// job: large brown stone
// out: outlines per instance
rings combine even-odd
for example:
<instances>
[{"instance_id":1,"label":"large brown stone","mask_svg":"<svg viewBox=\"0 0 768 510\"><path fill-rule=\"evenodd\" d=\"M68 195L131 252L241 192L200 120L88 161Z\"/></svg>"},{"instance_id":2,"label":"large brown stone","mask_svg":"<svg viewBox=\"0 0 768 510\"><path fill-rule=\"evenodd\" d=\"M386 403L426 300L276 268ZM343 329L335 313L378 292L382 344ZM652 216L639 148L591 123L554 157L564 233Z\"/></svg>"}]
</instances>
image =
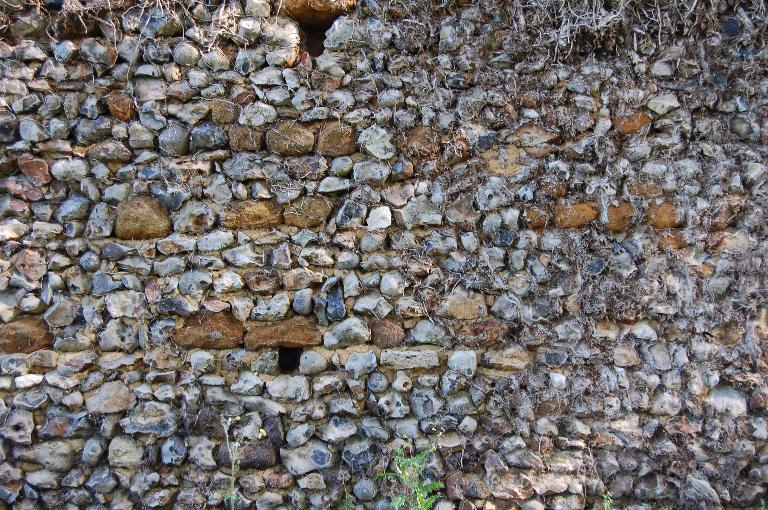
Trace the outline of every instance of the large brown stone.
<instances>
[{"instance_id":1,"label":"large brown stone","mask_svg":"<svg viewBox=\"0 0 768 510\"><path fill-rule=\"evenodd\" d=\"M616 129L620 134L625 135L633 134L640 130L644 126L651 122L651 118L643 111L639 111L634 113L622 116L613 117L613 123Z\"/></svg>"},{"instance_id":2,"label":"large brown stone","mask_svg":"<svg viewBox=\"0 0 768 510\"><path fill-rule=\"evenodd\" d=\"M321 344L321 334L315 323L305 317L296 317L279 322L263 326L254 326L249 328L245 336L245 347L250 350L256 350L268 347L291 347L295 348L315 346Z\"/></svg>"},{"instance_id":3,"label":"large brown stone","mask_svg":"<svg viewBox=\"0 0 768 510\"><path fill-rule=\"evenodd\" d=\"M53 338L45 321L36 317L24 317L0 326L0 349L6 353L30 353L41 349L45 349L51 346Z\"/></svg>"},{"instance_id":4,"label":"large brown stone","mask_svg":"<svg viewBox=\"0 0 768 510\"><path fill-rule=\"evenodd\" d=\"M320 129L318 134L317 151L320 154L333 157L353 154L356 150L356 140L355 131L353 127L331 121L324 124Z\"/></svg>"},{"instance_id":5,"label":"large brown stone","mask_svg":"<svg viewBox=\"0 0 768 510\"><path fill-rule=\"evenodd\" d=\"M228 130L228 135L230 148L234 151L256 151L260 149L262 144L262 132L258 129L247 126L239 125L231 125Z\"/></svg>"},{"instance_id":6,"label":"large brown stone","mask_svg":"<svg viewBox=\"0 0 768 510\"><path fill-rule=\"evenodd\" d=\"M153 197L148 195L130 197L119 204L117 208L117 215L115 227L115 235L121 239L149 239L165 237L171 232L171 223L168 211Z\"/></svg>"},{"instance_id":7,"label":"large brown stone","mask_svg":"<svg viewBox=\"0 0 768 510\"><path fill-rule=\"evenodd\" d=\"M243 274L243 278L246 284L251 291L257 294L264 295L270 295L276 292L280 285L280 280L279 276L275 271L268 269L254 269Z\"/></svg>"},{"instance_id":8,"label":"large brown stone","mask_svg":"<svg viewBox=\"0 0 768 510\"><path fill-rule=\"evenodd\" d=\"M174 333L174 342L185 348L230 349L242 346L245 329L242 322L228 312L218 312L216 313L200 313L184 320L184 324L177 327Z\"/></svg>"},{"instance_id":9,"label":"large brown stone","mask_svg":"<svg viewBox=\"0 0 768 510\"><path fill-rule=\"evenodd\" d=\"M622 202L617 206L610 206L607 211L608 219L608 223L604 226L608 231L617 233L626 230L630 223L634 212L633 207L627 202Z\"/></svg>"},{"instance_id":10,"label":"large brown stone","mask_svg":"<svg viewBox=\"0 0 768 510\"><path fill-rule=\"evenodd\" d=\"M397 322L386 319L373 321L370 325L371 333L371 342L382 348L389 348L396 347L402 344L404 336L404 330Z\"/></svg>"},{"instance_id":11,"label":"large brown stone","mask_svg":"<svg viewBox=\"0 0 768 510\"><path fill-rule=\"evenodd\" d=\"M320 227L325 225L328 217L332 211L331 203L326 198L315 196L306 196L294 202L287 207L284 214L286 224L302 228Z\"/></svg>"},{"instance_id":12,"label":"large brown stone","mask_svg":"<svg viewBox=\"0 0 768 510\"><path fill-rule=\"evenodd\" d=\"M678 227L682 225L682 219L679 214L677 207L672 202L663 202L659 204L653 204L649 206L646 219L648 224L657 229L666 229Z\"/></svg>"},{"instance_id":13,"label":"large brown stone","mask_svg":"<svg viewBox=\"0 0 768 510\"><path fill-rule=\"evenodd\" d=\"M44 159L32 157L30 154L18 157L17 164L20 170L30 181L34 186L41 186L51 181L52 179L49 169L49 165Z\"/></svg>"},{"instance_id":14,"label":"large brown stone","mask_svg":"<svg viewBox=\"0 0 768 510\"><path fill-rule=\"evenodd\" d=\"M587 225L598 217L598 210L595 204L590 202L584 202L571 205L558 205L555 209L555 223L558 228L568 229L573 228L581 228Z\"/></svg>"},{"instance_id":15,"label":"large brown stone","mask_svg":"<svg viewBox=\"0 0 768 510\"><path fill-rule=\"evenodd\" d=\"M524 219L530 229L540 229L546 227L550 219L549 212L544 208L540 206L532 206L524 212Z\"/></svg>"},{"instance_id":16,"label":"large brown stone","mask_svg":"<svg viewBox=\"0 0 768 510\"><path fill-rule=\"evenodd\" d=\"M213 121L219 124L231 124L236 123L240 113L240 107L232 101L219 99L211 101L211 117Z\"/></svg>"},{"instance_id":17,"label":"large brown stone","mask_svg":"<svg viewBox=\"0 0 768 510\"><path fill-rule=\"evenodd\" d=\"M222 227L233 229L252 229L261 228L279 225L282 220L282 207L274 201L266 200L254 201L234 202L231 207L222 213Z\"/></svg>"},{"instance_id":18,"label":"large brown stone","mask_svg":"<svg viewBox=\"0 0 768 510\"><path fill-rule=\"evenodd\" d=\"M295 156L310 153L314 147L315 137L313 132L308 128L297 122L285 121L276 124L268 129L266 136L266 140L267 146L270 151L283 156Z\"/></svg>"},{"instance_id":19,"label":"large brown stone","mask_svg":"<svg viewBox=\"0 0 768 510\"><path fill-rule=\"evenodd\" d=\"M402 143L399 148L409 156L417 159L421 158L428 159L436 157L440 150L441 146L440 141L436 132L430 128L423 126L417 126L404 138Z\"/></svg>"},{"instance_id":20,"label":"large brown stone","mask_svg":"<svg viewBox=\"0 0 768 510\"><path fill-rule=\"evenodd\" d=\"M123 121L128 121L135 115L135 108L133 98L125 92L121 91L117 91L110 94L107 99L107 104L111 115Z\"/></svg>"},{"instance_id":21,"label":"large brown stone","mask_svg":"<svg viewBox=\"0 0 768 510\"><path fill-rule=\"evenodd\" d=\"M301 23L307 25L320 27L327 26L342 14L352 9L356 4L358 0L283 0L281 4L282 8L281 14L285 13Z\"/></svg>"}]
</instances>

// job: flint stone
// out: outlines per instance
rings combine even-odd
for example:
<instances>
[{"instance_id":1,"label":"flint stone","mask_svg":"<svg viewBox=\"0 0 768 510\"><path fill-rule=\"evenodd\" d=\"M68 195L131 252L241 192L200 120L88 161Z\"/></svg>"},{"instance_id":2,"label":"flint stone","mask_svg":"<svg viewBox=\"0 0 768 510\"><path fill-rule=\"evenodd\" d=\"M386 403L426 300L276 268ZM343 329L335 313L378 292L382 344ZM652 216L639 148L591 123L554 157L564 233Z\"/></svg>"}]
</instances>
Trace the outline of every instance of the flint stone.
<instances>
[{"instance_id":1,"label":"flint stone","mask_svg":"<svg viewBox=\"0 0 768 510\"><path fill-rule=\"evenodd\" d=\"M396 152L395 148L391 141L391 135L383 128L377 125L373 125L361 132L358 138L358 142L364 150L373 156L381 160L386 160L395 156Z\"/></svg>"},{"instance_id":2,"label":"flint stone","mask_svg":"<svg viewBox=\"0 0 768 510\"><path fill-rule=\"evenodd\" d=\"M281 462L288 472L294 476L300 476L310 472L331 467L335 461L335 456L331 450L321 441L313 440L298 448L292 449L280 449Z\"/></svg>"},{"instance_id":3,"label":"flint stone","mask_svg":"<svg viewBox=\"0 0 768 510\"><path fill-rule=\"evenodd\" d=\"M721 413L736 417L746 415L748 411L747 399L743 393L733 388L723 386L719 386L712 389L706 399L707 404L717 413Z\"/></svg>"},{"instance_id":4,"label":"flint stone","mask_svg":"<svg viewBox=\"0 0 768 510\"><path fill-rule=\"evenodd\" d=\"M128 416L119 421L124 432L128 434L149 434L159 437L169 437L177 431L179 422L179 418L178 414L170 404L153 401L148 401L140 404L131 410Z\"/></svg>"},{"instance_id":5,"label":"flint stone","mask_svg":"<svg viewBox=\"0 0 768 510\"><path fill-rule=\"evenodd\" d=\"M323 336L323 342L325 347L331 349L339 348L368 342L371 337L371 332L366 323L362 320L355 317L351 317L337 324L328 332Z\"/></svg>"},{"instance_id":6,"label":"flint stone","mask_svg":"<svg viewBox=\"0 0 768 510\"><path fill-rule=\"evenodd\" d=\"M86 398L86 407L89 412L96 415L118 413L133 408L136 398L133 392L121 381L113 381L102 384L95 393Z\"/></svg>"},{"instance_id":7,"label":"flint stone","mask_svg":"<svg viewBox=\"0 0 768 510\"><path fill-rule=\"evenodd\" d=\"M108 462L111 467L130 468L136 468L142 465L143 450L138 441L129 436L121 435L114 438L110 443L108 451Z\"/></svg>"},{"instance_id":8,"label":"flint stone","mask_svg":"<svg viewBox=\"0 0 768 510\"><path fill-rule=\"evenodd\" d=\"M87 177L90 167L86 161L82 159L59 159L52 164L50 170L54 178L64 181L69 180L74 180L79 181Z\"/></svg>"},{"instance_id":9,"label":"flint stone","mask_svg":"<svg viewBox=\"0 0 768 510\"><path fill-rule=\"evenodd\" d=\"M308 377L302 376L298 376L280 375L271 380L266 382L266 389L269 395L280 401L286 401L301 402L309 399L311 394Z\"/></svg>"},{"instance_id":10,"label":"flint stone","mask_svg":"<svg viewBox=\"0 0 768 510\"><path fill-rule=\"evenodd\" d=\"M411 351L391 349L386 349L381 352L380 360L381 364L392 368L396 370L403 370L419 368L430 368L440 366L439 358L436 352L429 350Z\"/></svg>"},{"instance_id":11,"label":"flint stone","mask_svg":"<svg viewBox=\"0 0 768 510\"><path fill-rule=\"evenodd\" d=\"M105 299L105 307L111 317L115 318L124 317L138 318L142 316L146 308L146 299L144 294L133 290L125 290L109 293Z\"/></svg>"}]
</instances>

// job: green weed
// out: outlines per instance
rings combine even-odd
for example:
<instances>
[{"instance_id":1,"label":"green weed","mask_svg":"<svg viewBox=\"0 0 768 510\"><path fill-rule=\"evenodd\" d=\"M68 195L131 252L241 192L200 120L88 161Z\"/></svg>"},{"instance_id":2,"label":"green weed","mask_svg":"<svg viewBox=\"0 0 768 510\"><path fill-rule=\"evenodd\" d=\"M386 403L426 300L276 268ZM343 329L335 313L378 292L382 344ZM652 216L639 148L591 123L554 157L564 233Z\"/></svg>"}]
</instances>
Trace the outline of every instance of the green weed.
<instances>
[{"instance_id":1,"label":"green weed","mask_svg":"<svg viewBox=\"0 0 768 510\"><path fill-rule=\"evenodd\" d=\"M392 498L392 506L394 510L430 510L440 496L439 491L444 488L444 484L438 481L434 482L425 481L423 473L427 465L429 455L436 450L436 442L431 442L428 448L418 454L410 456L406 454L404 449L400 448L394 455L394 472L379 473L378 477L389 477L395 479L402 493Z\"/></svg>"}]
</instances>

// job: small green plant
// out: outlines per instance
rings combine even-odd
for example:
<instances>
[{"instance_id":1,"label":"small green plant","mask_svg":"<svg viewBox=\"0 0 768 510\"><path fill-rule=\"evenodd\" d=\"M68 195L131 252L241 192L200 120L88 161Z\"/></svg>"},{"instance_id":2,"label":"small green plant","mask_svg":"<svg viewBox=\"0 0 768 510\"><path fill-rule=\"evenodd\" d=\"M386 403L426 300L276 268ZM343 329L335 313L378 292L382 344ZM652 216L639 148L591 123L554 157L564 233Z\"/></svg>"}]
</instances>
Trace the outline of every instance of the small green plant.
<instances>
[{"instance_id":1,"label":"small green plant","mask_svg":"<svg viewBox=\"0 0 768 510\"><path fill-rule=\"evenodd\" d=\"M765 499L761 498L760 501L760 510L768 510L768 508L766 505Z\"/></svg>"},{"instance_id":2,"label":"small green plant","mask_svg":"<svg viewBox=\"0 0 768 510\"><path fill-rule=\"evenodd\" d=\"M223 500L230 510L235 510L237 504L241 497L237 487L237 477L240 467L240 443L236 437L230 438L230 426L241 418L237 417L229 417L225 419L222 417L222 423L224 428L226 445L229 454L231 471L229 479L229 486Z\"/></svg>"},{"instance_id":3,"label":"small green plant","mask_svg":"<svg viewBox=\"0 0 768 510\"><path fill-rule=\"evenodd\" d=\"M611 492L607 491L607 492L603 493L602 498L603 506L603 510L616 510L614 506L613 496Z\"/></svg>"},{"instance_id":4,"label":"small green plant","mask_svg":"<svg viewBox=\"0 0 768 510\"><path fill-rule=\"evenodd\" d=\"M352 495L346 490L345 491L344 496L336 508L336 510L354 510L355 506L354 499Z\"/></svg>"},{"instance_id":5,"label":"small green plant","mask_svg":"<svg viewBox=\"0 0 768 510\"><path fill-rule=\"evenodd\" d=\"M429 455L436 450L436 443L431 441L429 447L415 455L407 455L403 447L394 454L394 472L385 472L378 475L380 477L392 477L398 482L402 493L392 498L392 506L394 510L430 510L440 496L438 491L445 487L440 481L430 482L424 480L424 471L427 465Z\"/></svg>"}]
</instances>

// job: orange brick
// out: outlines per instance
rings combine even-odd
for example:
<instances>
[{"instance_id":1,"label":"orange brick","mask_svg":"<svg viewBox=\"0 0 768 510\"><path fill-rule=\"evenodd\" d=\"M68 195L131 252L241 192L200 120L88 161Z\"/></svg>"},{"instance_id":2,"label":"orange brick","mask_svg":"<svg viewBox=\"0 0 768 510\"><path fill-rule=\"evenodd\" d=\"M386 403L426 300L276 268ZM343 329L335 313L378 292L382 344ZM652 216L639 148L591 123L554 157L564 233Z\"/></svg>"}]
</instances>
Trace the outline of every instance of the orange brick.
<instances>
[{"instance_id":1,"label":"orange brick","mask_svg":"<svg viewBox=\"0 0 768 510\"><path fill-rule=\"evenodd\" d=\"M549 223L550 215L548 211L542 207L534 206L525 211L524 218L529 228L536 229L544 228Z\"/></svg>"},{"instance_id":2,"label":"orange brick","mask_svg":"<svg viewBox=\"0 0 768 510\"><path fill-rule=\"evenodd\" d=\"M608 207L608 222L605 226L606 229L611 232L621 232L627 229L627 228L631 222L634 210L632 206L627 202L623 202L616 206L612 206Z\"/></svg>"},{"instance_id":3,"label":"orange brick","mask_svg":"<svg viewBox=\"0 0 768 510\"><path fill-rule=\"evenodd\" d=\"M665 229L676 228L682 225L682 222L678 215L678 211L676 205L670 202L663 202L660 204L652 204L648 209L646 220L648 224L657 229Z\"/></svg>"},{"instance_id":4,"label":"orange brick","mask_svg":"<svg viewBox=\"0 0 768 510\"><path fill-rule=\"evenodd\" d=\"M594 202L585 202L571 205L558 205L555 210L555 223L558 228L568 229L571 228L582 228L597 218L598 214L598 210Z\"/></svg>"},{"instance_id":5,"label":"orange brick","mask_svg":"<svg viewBox=\"0 0 768 510\"><path fill-rule=\"evenodd\" d=\"M664 234L659 241L659 245L662 249L666 247L674 250L684 248L688 246L688 244L683 235L681 231L677 230L669 233Z\"/></svg>"},{"instance_id":6,"label":"orange brick","mask_svg":"<svg viewBox=\"0 0 768 510\"><path fill-rule=\"evenodd\" d=\"M651 183L643 182L632 182L627 185L628 192L634 196L645 197L655 197L660 196L664 193L660 186Z\"/></svg>"},{"instance_id":7,"label":"orange brick","mask_svg":"<svg viewBox=\"0 0 768 510\"><path fill-rule=\"evenodd\" d=\"M629 115L619 116L613 118L613 125L620 134L625 135L633 134L640 130L644 126L650 123L651 119L643 110Z\"/></svg>"},{"instance_id":8,"label":"orange brick","mask_svg":"<svg viewBox=\"0 0 768 510\"><path fill-rule=\"evenodd\" d=\"M560 198L564 197L566 193L566 189L563 183L556 182L554 183L545 183L538 189L538 193L548 197L555 198Z\"/></svg>"}]
</instances>

